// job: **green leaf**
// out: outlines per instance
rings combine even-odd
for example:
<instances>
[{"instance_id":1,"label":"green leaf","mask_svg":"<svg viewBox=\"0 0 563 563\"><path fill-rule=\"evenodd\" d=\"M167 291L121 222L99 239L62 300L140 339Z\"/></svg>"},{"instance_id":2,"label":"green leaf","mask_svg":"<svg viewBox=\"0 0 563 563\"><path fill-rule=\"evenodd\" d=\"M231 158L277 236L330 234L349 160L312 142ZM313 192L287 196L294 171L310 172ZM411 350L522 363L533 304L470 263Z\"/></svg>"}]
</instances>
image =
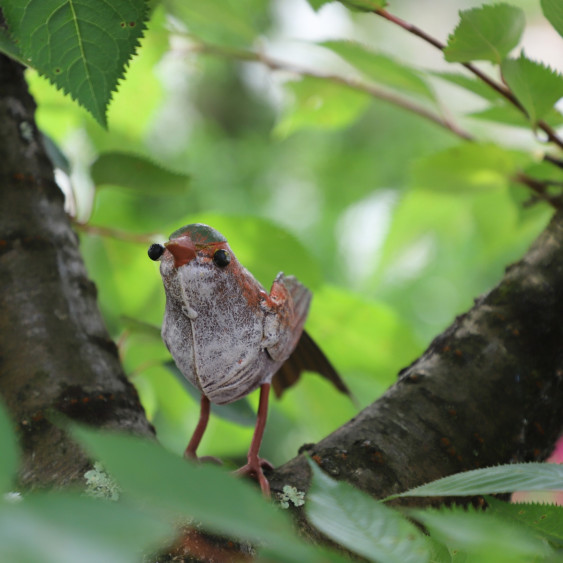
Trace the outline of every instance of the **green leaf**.
<instances>
[{"instance_id":1,"label":"green leaf","mask_svg":"<svg viewBox=\"0 0 563 563\"><path fill-rule=\"evenodd\" d=\"M544 15L560 35L563 36L563 5L560 0L540 0L541 7Z\"/></svg>"},{"instance_id":2,"label":"green leaf","mask_svg":"<svg viewBox=\"0 0 563 563\"><path fill-rule=\"evenodd\" d=\"M504 502L493 497L487 498L488 510L491 514L513 521L525 526L554 544L563 546L563 506L546 504L532 503L514 503Z\"/></svg>"},{"instance_id":3,"label":"green leaf","mask_svg":"<svg viewBox=\"0 0 563 563\"><path fill-rule=\"evenodd\" d=\"M320 129L335 129L347 126L357 119L367 107L371 99L367 93L355 91L343 85L324 79L303 76L302 80L289 82L284 86L294 99L287 106L280 120L275 127L274 132L276 136L284 138L301 129L313 128Z\"/></svg>"},{"instance_id":4,"label":"green leaf","mask_svg":"<svg viewBox=\"0 0 563 563\"><path fill-rule=\"evenodd\" d=\"M83 496L53 492L26 495L22 502L0 504L0 560L4 562L39 563L74 563L78 562L133 563L140 561L142 552L150 552L173 540L176 529L173 521L166 522L156 513L151 514L121 503L96 500Z\"/></svg>"},{"instance_id":5,"label":"green leaf","mask_svg":"<svg viewBox=\"0 0 563 563\"><path fill-rule=\"evenodd\" d=\"M211 412L219 417L242 426L254 426L256 421L256 416L247 398L245 397L230 404L222 405L211 404ZM177 367L174 361L168 361L164 365L176 378L182 385L185 390L199 403L201 398L201 394L184 376Z\"/></svg>"},{"instance_id":6,"label":"green leaf","mask_svg":"<svg viewBox=\"0 0 563 563\"><path fill-rule=\"evenodd\" d=\"M0 52L1 52L24 65L27 64L21 54L20 50L18 46L10 36L8 32L4 27L0 27Z\"/></svg>"},{"instance_id":7,"label":"green leaf","mask_svg":"<svg viewBox=\"0 0 563 563\"><path fill-rule=\"evenodd\" d=\"M319 291L315 292L308 321L307 328L327 353L338 361L337 367L344 372L378 373L382 391L391 383L399 369L410 362L421 350L411 329L389 305L377 301L334 286L324 285ZM343 326L354 327L354 330L342 330ZM373 379L369 379L367 384L373 387L374 383Z\"/></svg>"},{"instance_id":8,"label":"green leaf","mask_svg":"<svg viewBox=\"0 0 563 563\"><path fill-rule=\"evenodd\" d=\"M445 59L450 62L468 62L476 60L486 60L499 64L518 43L525 27L525 21L524 12L519 8L503 3L491 5L487 5L460 12L460 21L453 33L449 36L447 45L444 51Z\"/></svg>"},{"instance_id":9,"label":"green leaf","mask_svg":"<svg viewBox=\"0 0 563 563\"><path fill-rule=\"evenodd\" d=\"M165 169L142 156L118 152L108 152L100 155L91 167L91 176L96 186L111 185L129 188L144 194L155 195L180 195L186 193L188 186L188 179L186 175Z\"/></svg>"},{"instance_id":10,"label":"green leaf","mask_svg":"<svg viewBox=\"0 0 563 563\"><path fill-rule=\"evenodd\" d=\"M15 480L20 458L19 449L14 430L14 426L3 401L0 401L0 443L2 448L2 452L0 458L0 495L9 491Z\"/></svg>"},{"instance_id":11,"label":"green leaf","mask_svg":"<svg viewBox=\"0 0 563 563\"><path fill-rule=\"evenodd\" d=\"M411 184L414 188L442 191L468 191L497 189L508 185L510 177L517 169L521 163L522 157L518 154L489 143L465 143L416 161L411 168Z\"/></svg>"},{"instance_id":12,"label":"green leaf","mask_svg":"<svg viewBox=\"0 0 563 563\"><path fill-rule=\"evenodd\" d=\"M386 0L340 0L342 4L343 4L349 8L360 11L365 11L370 12L379 8L384 8L387 4Z\"/></svg>"},{"instance_id":13,"label":"green leaf","mask_svg":"<svg viewBox=\"0 0 563 563\"><path fill-rule=\"evenodd\" d=\"M483 120L496 122L500 124L528 128L530 127L530 123L526 116L513 105L507 103L500 105L490 107L484 110L467 114L467 117ZM557 127L563 124L563 116L553 107L544 118L547 123L553 127Z\"/></svg>"},{"instance_id":14,"label":"green leaf","mask_svg":"<svg viewBox=\"0 0 563 563\"><path fill-rule=\"evenodd\" d=\"M243 48L250 47L260 32L251 25L256 15L256 3L251 0L239 0L235 2L228 0L215 0L211 2L202 2L194 0L166 0L166 6L167 10L186 25L188 33L207 43L229 47Z\"/></svg>"},{"instance_id":15,"label":"green leaf","mask_svg":"<svg viewBox=\"0 0 563 563\"><path fill-rule=\"evenodd\" d=\"M503 78L516 97L528 114L530 120L534 125L546 115L563 95L563 76L554 70L539 63L526 58L523 53L518 59L507 59L502 62L501 67Z\"/></svg>"},{"instance_id":16,"label":"green leaf","mask_svg":"<svg viewBox=\"0 0 563 563\"><path fill-rule=\"evenodd\" d=\"M429 548L422 533L411 523L398 512L389 508L345 482L334 480L319 469L316 464L309 462L313 473L312 481L305 506L308 520L324 534L337 543L370 560L382 563L423 563L429 559Z\"/></svg>"},{"instance_id":17,"label":"green leaf","mask_svg":"<svg viewBox=\"0 0 563 563\"><path fill-rule=\"evenodd\" d=\"M417 510L409 511L410 515L420 522L429 530L432 537L443 542L452 550L462 550L470 554L483 556L479 561L501 561L505 562L514 561L529 561L533 557L541 557L547 555L552 551L544 542L522 527L503 520L485 512L478 512L474 510L459 507L452 509L430 510Z\"/></svg>"},{"instance_id":18,"label":"green leaf","mask_svg":"<svg viewBox=\"0 0 563 563\"><path fill-rule=\"evenodd\" d=\"M152 510L167 521L179 522L181 518L191 520L196 519L206 530L268 545L272 549L283 552L287 561L307 561L311 551L295 539L291 524L284 514L263 498L256 487L229 474L222 468L211 465L200 465L189 462L164 449L153 441L132 436L97 432L85 428L73 427L72 433L103 466L119 484L126 498Z\"/></svg>"},{"instance_id":19,"label":"green leaf","mask_svg":"<svg viewBox=\"0 0 563 563\"><path fill-rule=\"evenodd\" d=\"M361 44L352 41L336 40L319 43L337 54L364 74L367 78L399 90L421 95L431 100L435 99L433 92L417 72L388 56L373 52Z\"/></svg>"},{"instance_id":20,"label":"green leaf","mask_svg":"<svg viewBox=\"0 0 563 563\"><path fill-rule=\"evenodd\" d=\"M308 3L314 11L318 12L325 4L329 4L335 0L307 0Z\"/></svg>"},{"instance_id":21,"label":"green leaf","mask_svg":"<svg viewBox=\"0 0 563 563\"><path fill-rule=\"evenodd\" d=\"M119 80L123 77L125 68L139 43L147 16L146 3L142 0L125 0L77 2L73 0L9 0L3 3L3 11L11 34L17 42L23 56L29 64L89 111L101 125L106 126L106 109Z\"/></svg>"},{"instance_id":22,"label":"green leaf","mask_svg":"<svg viewBox=\"0 0 563 563\"><path fill-rule=\"evenodd\" d=\"M459 496L492 494L519 491L554 491L563 490L563 465L550 463L517 463L467 471L445 477L394 496L398 497L417 496Z\"/></svg>"},{"instance_id":23,"label":"green leaf","mask_svg":"<svg viewBox=\"0 0 563 563\"><path fill-rule=\"evenodd\" d=\"M502 96L495 90L482 81L475 78L458 73L452 72L432 72L431 74L465 89L483 98L492 102L502 99Z\"/></svg>"}]
</instances>

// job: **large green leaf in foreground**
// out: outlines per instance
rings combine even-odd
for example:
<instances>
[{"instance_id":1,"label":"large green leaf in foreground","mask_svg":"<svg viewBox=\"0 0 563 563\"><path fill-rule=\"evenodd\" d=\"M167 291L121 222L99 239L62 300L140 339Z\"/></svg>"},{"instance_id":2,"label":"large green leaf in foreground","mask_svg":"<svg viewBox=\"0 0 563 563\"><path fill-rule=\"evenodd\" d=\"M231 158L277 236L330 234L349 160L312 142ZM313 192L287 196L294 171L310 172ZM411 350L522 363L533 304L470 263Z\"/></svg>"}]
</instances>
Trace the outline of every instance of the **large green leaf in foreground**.
<instances>
[{"instance_id":1,"label":"large green leaf in foreground","mask_svg":"<svg viewBox=\"0 0 563 563\"><path fill-rule=\"evenodd\" d=\"M106 109L119 80L123 77L125 67L138 45L147 18L146 3L142 0L114 0L107 2L100 0L6 0L1 6L11 34L18 45L22 56L26 62L86 108L102 125L106 126Z\"/></svg>"},{"instance_id":2,"label":"large green leaf in foreground","mask_svg":"<svg viewBox=\"0 0 563 563\"><path fill-rule=\"evenodd\" d=\"M74 427L73 434L104 467L118 483L122 490L124 499L134 502L145 511L158 515L165 521L177 524L183 522L200 525L205 529L217 533L254 542L276 556L278 561L296 562L309 561L317 563L328 560L323 551L319 552L295 538L289 518L262 497L256 487L216 466L190 463L166 450L155 442L131 436L105 433Z\"/></svg>"},{"instance_id":3,"label":"large green leaf in foreground","mask_svg":"<svg viewBox=\"0 0 563 563\"><path fill-rule=\"evenodd\" d=\"M514 492L519 491L554 491L563 490L563 465L551 463L515 463L468 471L448 476L415 488L395 496L452 496L479 495Z\"/></svg>"},{"instance_id":4,"label":"large green leaf in foreground","mask_svg":"<svg viewBox=\"0 0 563 563\"><path fill-rule=\"evenodd\" d=\"M311 463L313 478L306 505L307 516L311 523L329 538L371 561L382 563L423 563L429 559L429 547L423 534L397 511L386 506L345 482L334 480L320 470L315 464Z\"/></svg>"}]
</instances>

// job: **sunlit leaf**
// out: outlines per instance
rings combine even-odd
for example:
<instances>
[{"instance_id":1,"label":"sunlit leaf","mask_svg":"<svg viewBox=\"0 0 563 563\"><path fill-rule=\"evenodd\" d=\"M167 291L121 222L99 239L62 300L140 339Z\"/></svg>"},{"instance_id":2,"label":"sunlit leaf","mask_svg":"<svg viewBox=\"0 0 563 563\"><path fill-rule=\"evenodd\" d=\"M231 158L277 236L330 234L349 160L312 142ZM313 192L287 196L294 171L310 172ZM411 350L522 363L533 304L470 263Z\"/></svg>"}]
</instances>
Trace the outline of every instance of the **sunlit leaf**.
<instances>
[{"instance_id":1,"label":"sunlit leaf","mask_svg":"<svg viewBox=\"0 0 563 563\"><path fill-rule=\"evenodd\" d=\"M558 100L563 97L563 76L559 73L548 67L527 58L522 54L518 59L506 59L502 62L501 67L503 78L524 108L528 114L530 120L534 125L545 116L553 107Z\"/></svg>"},{"instance_id":2,"label":"sunlit leaf","mask_svg":"<svg viewBox=\"0 0 563 563\"><path fill-rule=\"evenodd\" d=\"M62 563L90 562L125 563L135 563L142 559L143 552L148 553L173 540L175 533L175 522L163 520L158 514L133 508L128 504L96 500L83 496L59 493L26 495L21 502L0 504L0 560L5 562Z\"/></svg>"},{"instance_id":3,"label":"sunlit leaf","mask_svg":"<svg viewBox=\"0 0 563 563\"><path fill-rule=\"evenodd\" d=\"M7 0L2 7L11 35L16 39L23 58L34 68L87 109L101 125L106 125L106 108L119 80L123 77L126 65L138 46L147 16L146 6L144 0L115 0L110 3L99 0L83 3L66 0Z\"/></svg>"},{"instance_id":4,"label":"sunlit leaf","mask_svg":"<svg viewBox=\"0 0 563 563\"><path fill-rule=\"evenodd\" d=\"M421 95L429 99L434 100L433 92L416 71L386 55L371 51L360 43L349 41L326 41L320 44L334 52L363 73L366 77L377 82L405 92Z\"/></svg>"},{"instance_id":5,"label":"sunlit leaf","mask_svg":"<svg viewBox=\"0 0 563 563\"><path fill-rule=\"evenodd\" d=\"M504 502L492 497L487 499L488 509L492 514L501 517L505 519L514 521L529 528L539 535L546 538L551 542L563 547L563 506L553 504L537 503L516 503Z\"/></svg>"},{"instance_id":6,"label":"sunlit leaf","mask_svg":"<svg viewBox=\"0 0 563 563\"><path fill-rule=\"evenodd\" d=\"M479 512L462 508L435 510L416 510L408 512L412 516L429 530L431 537L439 540L455 551L462 550L469 554L483 556L481 560L510 562L515 561L528 561L533 557L540 557L548 555L552 550L540 539L523 527L501 519L485 512Z\"/></svg>"},{"instance_id":7,"label":"sunlit leaf","mask_svg":"<svg viewBox=\"0 0 563 563\"><path fill-rule=\"evenodd\" d=\"M287 83L286 88L293 100L289 102L274 130L275 134L280 137L286 137L301 129L313 128L322 129L338 129L346 126L358 118L368 105L371 97L366 93L355 91L342 85L328 80L309 77L304 77L300 80Z\"/></svg>"},{"instance_id":8,"label":"sunlit leaf","mask_svg":"<svg viewBox=\"0 0 563 563\"><path fill-rule=\"evenodd\" d=\"M217 416L229 421L233 422L242 426L254 426L256 420L256 416L246 397L229 404L221 405L211 404L211 412ZM202 395L184 376L173 361L169 361L164 364L167 369L173 374L183 387L198 403Z\"/></svg>"},{"instance_id":9,"label":"sunlit leaf","mask_svg":"<svg viewBox=\"0 0 563 563\"><path fill-rule=\"evenodd\" d=\"M337 367L344 372L367 372L379 374L382 384L390 384L396 376L397 371L414 359L420 350L416 340L408 325L387 305L343 289L332 286L323 286L313 297L312 310L306 327L336 363Z\"/></svg>"},{"instance_id":10,"label":"sunlit leaf","mask_svg":"<svg viewBox=\"0 0 563 563\"><path fill-rule=\"evenodd\" d=\"M480 495L521 491L552 491L563 490L563 464L539 463L519 463L496 466L482 469L472 470L448 476L399 494L400 497L413 496L455 496Z\"/></svg>"},{"instance_id":11,"label":"sunlit leaf","mask_svg":"<svg viewBox=\"0 0 563 563\"><path fill-rule=\"evenodd\" d=\"M0 442L2 450L0 458L0 495L9 491L15 480L19 462L19 450L12 421L2 400L0 402Z\"/></svg>"},{"instance_id":12,"label":"sunlit leaf","mask_svg":"<svg viewBox=\"0 0 563 563\"><path fill-rule=\"evenodd\" d=\"M334 541L371 561L382 563L423 563L429 559L429 548L422 533L410 522L398 512L389 508L345 482L332 479L311 462L313 477L305 506L309 521L324 534Z\"/></svg>"},{"instance_id":13,"label":"sunlit leaf","mask_svg":"<svg viewBox=\"0 0 563 563\"><path fill-rule=\"evenodd\" d=\"M510 175L515 172L522 161L522 156L492 143L465 143L417 161L412 166L412 174L411 185L417 188L442 191L468 191L500 188L508 185Z\"/></svg>"},{"instance_id":14,"label":"sunlit leaf","mask_svg":"<svg viewBox=\"0 0 563 563\"><path fill-rule=\"evenodd\" d=\"M110 185L129 188L145 194L180 195L188 189L188 179L186 175L170 171L142 156L119 152L108 152L100 155L91 167L91 173L92 179L97 186Z\"/></svg>"},{"instance_id":15,"label":"sunlit leaf","mask_svg":"<svg viewBox=\"0 0 563 563\"><path fill-rule=\"evenodd\" d=\"M518 43L524 29L525 23L524 13L520 8L504 3L487 5L460 12L460 21L453 33L449 36L447 46L444 50L446 60L450 62L468 62L476 60L487 60L499 64Z\"/></svg>"},{"instance_id":16,"label":"sunlit leaf","mask_svg":"<svg viewBox=\"0 0 563 563\"><path fill-rule=\"evenodd\" d=\"M541 7L544 15L561 36L563 36L563 4L558 0L540 0Z\"/></svg>"}]
</instances>

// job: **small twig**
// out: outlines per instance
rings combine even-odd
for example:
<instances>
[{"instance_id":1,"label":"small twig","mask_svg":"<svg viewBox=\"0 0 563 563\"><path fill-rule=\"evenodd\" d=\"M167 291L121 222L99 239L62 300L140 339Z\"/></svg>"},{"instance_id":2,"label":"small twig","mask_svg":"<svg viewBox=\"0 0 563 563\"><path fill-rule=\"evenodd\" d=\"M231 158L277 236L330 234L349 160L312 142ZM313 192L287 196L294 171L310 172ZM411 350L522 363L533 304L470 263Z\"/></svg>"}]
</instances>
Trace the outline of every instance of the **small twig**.
<instances>
[{"instance_id":1,"label":"small twig","mask_svg":"<svg viewBox=\"0 0 563 563\"><path fill-rule=\"evenodd\" d=\"M73 221L73 225L79 230L87 233L134 243L144 244L153 242L155 238L155 234L136 234L112 228L100 226L96 226L86 223L75 221Z\"/></svg>"},{"instance_id":2,"label":"small twig","mask_svg":"<svg viewBox=\"0 0 563 563\"><path fill-rule=\"evenodd\" d=\"M544 181L533 178L523 173L517 173L513 178L514 181L525 185L531 189L535 193L538 198L548 203L556 209L560 209L563 207L563 203L560 196L550 196L547 192L547 187L553 184L549 181Z\"/></svg>"},{"instance_id":3,"label":"small twig","mask_svg":"<svg viewBox=\"0 0 563 563\"><path fill-rule=\"evenodd\" d=\"M445 49L446 45L417 27L389 13L383 8L374 9L374 13L399 26L414 35L422 39L441 51ZM471 63L461 63L462 65L505 98L527 117L529 117L525 109L510 90L503 85L495 81L480 70ZM548 124L541 120L536 125L546 133L549 141L563 148L563 140L559 138Z\"/></svg>"},{"instance_id":4,"label":"small twig","mask_svg":"<svg viewBox=\"0 0 563 563\"><path fill-rule=\"evenodd\" d=\"M234 58L249 62L260 62L272 70L291 72L297 75L325 80L345 86L354 90L366 93L373 97L390 103L422 117L453 133L464 140L473 141L472 135L461 128L450 119L445 118L421 105L375 85L353 77L344 77L336 74L324 73L302 68L296 65L272 58L262 53L256 53L252 51L234 50L227 50L217 46L199 43L196 48L198 52Z\"/></svg>"}]
</instances>

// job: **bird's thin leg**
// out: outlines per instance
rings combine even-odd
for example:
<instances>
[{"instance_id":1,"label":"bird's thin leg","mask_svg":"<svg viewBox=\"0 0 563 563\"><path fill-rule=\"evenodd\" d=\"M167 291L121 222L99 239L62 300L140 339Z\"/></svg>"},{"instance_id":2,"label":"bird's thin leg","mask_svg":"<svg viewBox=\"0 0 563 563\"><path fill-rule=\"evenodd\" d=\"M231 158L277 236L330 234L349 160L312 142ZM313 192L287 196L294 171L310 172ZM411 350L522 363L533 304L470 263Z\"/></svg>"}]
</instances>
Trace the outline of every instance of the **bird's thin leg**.
<instances>
[{"instance_id":1,"label":"bird's thin leg","mask_svg":"<svg viewBox=\"0 0 563 563\"><path fill-rule=\"evenodd\" d=\"M197 425L186 449L184 455L184 457L192 459L197 459L196 451L200 443L208 423L210 410L210 400L204 395L202 395L200 405L200 417Z\"/></svg>"},{"instance_id":2,"label":"bird's thin leg","mask_svg":"<svg viewBox=\"0 0 563 563\"><path fill-rule=\"evenodd\" d=\"M248 475L258 480L263 494L268 497L270 496L270 488L269 483L264 475L262 467L273 468L270 463L258 456L259 451L266 423L268 407L268 403L269 393L271 385L267 383L261 386L259 404L255 429L247 458L248 462L245 466L241 467L236 473L240 475Z\"/></svg>"}]
</instances>

